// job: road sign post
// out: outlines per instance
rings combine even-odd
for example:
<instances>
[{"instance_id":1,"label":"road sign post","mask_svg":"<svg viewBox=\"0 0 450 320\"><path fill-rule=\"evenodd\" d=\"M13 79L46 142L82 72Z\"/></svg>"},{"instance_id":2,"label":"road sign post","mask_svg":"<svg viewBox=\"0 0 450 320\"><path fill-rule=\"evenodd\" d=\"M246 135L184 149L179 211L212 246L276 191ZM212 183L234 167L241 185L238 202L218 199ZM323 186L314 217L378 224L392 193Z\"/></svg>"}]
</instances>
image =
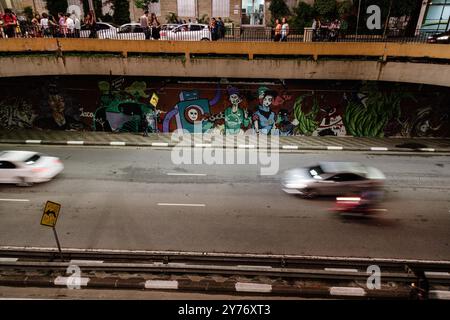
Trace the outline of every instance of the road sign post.
<instances>
[{"instance_id":1,"label":"road sign post","mask_svg":"<svg viewBox=\"0 0 450 320\"><path fill-rule=\"evenodd\" d=\"M64 260L63 257L61 248L59 240L57 234L55 226L58 218L61 206L60 204L51 201L47 201L44 210L41 220L41 225L51 227L53 230L58 249L60 254L61 260Z\"/></svg>"}]
</instances>

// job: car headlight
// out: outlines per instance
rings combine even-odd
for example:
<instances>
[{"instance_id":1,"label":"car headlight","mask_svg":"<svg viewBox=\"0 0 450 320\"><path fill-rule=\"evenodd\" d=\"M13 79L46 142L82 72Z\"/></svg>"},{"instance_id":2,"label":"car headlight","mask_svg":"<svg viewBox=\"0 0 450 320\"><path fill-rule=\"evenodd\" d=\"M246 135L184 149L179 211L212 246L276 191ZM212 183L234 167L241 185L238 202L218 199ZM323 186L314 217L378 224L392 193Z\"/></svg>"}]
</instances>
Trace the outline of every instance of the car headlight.
<instances>
[{"instance_id":1,"label":"car headlight","mask_svg":"<svg viewBox=\"0 0 450 320\"><path fill-rule=\"evenodd\" d=\"M437 38L437 40L448 40L450 36L446 35L448 36L442 36Z\"/></svg>"}]
</instances>

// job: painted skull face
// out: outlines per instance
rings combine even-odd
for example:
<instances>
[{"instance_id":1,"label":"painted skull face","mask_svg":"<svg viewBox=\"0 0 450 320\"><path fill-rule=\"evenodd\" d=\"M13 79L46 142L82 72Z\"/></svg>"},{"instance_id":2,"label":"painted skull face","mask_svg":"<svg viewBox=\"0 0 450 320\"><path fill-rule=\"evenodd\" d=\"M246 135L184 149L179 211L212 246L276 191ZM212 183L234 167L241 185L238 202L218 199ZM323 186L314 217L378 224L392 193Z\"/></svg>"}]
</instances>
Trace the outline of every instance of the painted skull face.
<instances>
[{"instance_id":1,"label":"painted skull face","mask_svg":"<svg viewBox=\"0 0 450 320\"><path fill-rule=\"evenodd\" d=\"M262 104L265 107L269 107L271 106L273 101L273 97L269 95L268 95L264 97Z\"/></svg>"},{"instance_id":2,"label":"painted skull face","mask_svg":"<svg viewBox=\"0 0 450 320\"><path fill-rule=\"evenodd\" d=\"M238 94L231 94L229 98L232 105L236 105L240 103L242 101Z\"/></svg>"},{"instance_id":3,"label":"painted skull face","mask_svg":"<svg viewBox=\"0 0 450 320\"><path fill-rule=\"evenodd\" d=\"M188 116L189 120L193 121L191 122L197 121L197 120L199 117L198 111L195 109L190 109L188 112Z\"/></svg>"}]
</instances>

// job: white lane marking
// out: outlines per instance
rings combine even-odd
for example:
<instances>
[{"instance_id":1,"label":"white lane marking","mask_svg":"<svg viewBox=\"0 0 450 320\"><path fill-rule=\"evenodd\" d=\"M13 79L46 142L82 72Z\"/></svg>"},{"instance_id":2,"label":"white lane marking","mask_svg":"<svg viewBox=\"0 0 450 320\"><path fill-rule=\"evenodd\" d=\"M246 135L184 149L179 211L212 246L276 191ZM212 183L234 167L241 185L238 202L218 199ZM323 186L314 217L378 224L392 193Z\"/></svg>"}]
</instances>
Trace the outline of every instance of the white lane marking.
<instances>
[{"instance_id":1,"label":"white lane marking","mask_svg":"<svg viewBox=\"0 0 450 320\"><path fill-rule=\"evenodd\" d=\"M424 272L425 276L450 276L450 272L434 272L430 271L428 272Z\"/></svg>"},{"instance_id":2,"label":"white lane marking","mask_svg":"<svg viewBox=\"0 0 450 320\"><path fill-rule=\"evenodd\" d=\"M42 142L42 140L25 140L25 143L30 144L41 144Z\"/></svg>"},{"instance_id":3,"label":"white lane marking","mask_svg":"<svg viewBox=\"0 0 450 320\"><path fill-rule=\"evenodd\" d=\"M239 148L246 148L251 149L255 148L255 145L251 144L247 145L243 144L239 144L238 147Z\"/></svg>"},{"instance_id":4,"label":"white lane marking","mask_svg":"<svg viewBox=\"0 0 450 320\"><path fill-rule=\"evenodd\" d=\"M126 142L118 141L114 141L110 142L110 145L113 146L125 146L126 144Z\"/></svg>"},{"instance_id":5,"label":"white lane marking","mask_svg":"<svg viewBox=\"0 0 450 320\"><path fill-rule=\"evenodd\" d=\"M194 147L208 147L208 148L212 147L212 144L208 143L196 143L195 142Z\"/></svg>"},{"instance_id":6,"label":"white lane marking","mask_svg":"<svg viewBox=\"0 0 450 320\"><path fill-rule=\"evenodd\" d=\"M270 293L272 290L272 286L269 284L246 283L243 282L237 282L235 285L235 290L239 292L266 292Z\"/></svg>"},{"instance_id":7,"label":"white lane marking","mask_svg":"<svg viewBox=\"0 0 450 320\"><path fill-rule=\"evenodd\" d=\"M70 264L76 265L81 264L99 264L103 263L103 261L97 260L70 260Z\"/></svg>"},{"instance_id":8,"label":"white lane marking","mask_svg":"<svg viewBox=\"0 0 450 320\"><path fill-rule=\"evenodd\" d=\"M295 189L282 189L283 191L289 194L301 194L301 192Z\"/></svg>"},{"instance_id":9,"label":"white lane marking","mask_svg":"<svg viewBox=\"0 0 450 320\"><path fill-rule=\"evenodd\" d=\"M4 257L0 257L0 262L17 262L18 260L18 258L12 258Z\"/></svg>"},{"instance_id":10,"label":"white lane marking","mask_svg":"<svg viewBox=\"0 0 450 320\"><path fill-rule=\"evenodd\" d=\"M343 147L341 146L327 146L327 149L330 150L343 150Z\"/></svg>"},{"instance_id":11,"label":"white lane marking","mask_svg":"<svg viewBox=\"0 0 450 320\"><path fill-rule=\"evenodd\" d=\"M67 141L66 143L69 145L83 145L84 143L84 141Z\"/></svg>"},{"instance_id":12,"label":"white lane marking","mask_svg":"<svg viewBox=\"0 0 450 320\"><path fill-rule=\"evenodd\" d=\"M208 174L196 173L167 173L167 175L172 176L205 176Z\"/></svg>"},{"instance_id":13,"label":"white lane marking","mask_svg":"<svg viewBox=\"0 0 450 320\"><path fill-rule=\"evenodd\" d=\"M59 276L54 280L54 285L65 286L72 286L76 285L83 286L87 286L87 285L90 280L90 278L80 277L73 276L69 277L65 277Z\"/></svg>"},{"instance_id":14,"label":"white lane marking","mask_svg":"<svg viewBox=\"0 0 450 320\"><path fill-rule=\"evenodd\" d=\"M418 150L423 151L433 152L436 150L433 148L421 148Z\"/></svg>"},{"instance_id":15,"label":"white lane marking","mask_svg":"<svg viewBox=\"0 0 450 320\"><path fill-rule=\"evenodd\" d=\"M330 289L330 293L331 295L350 296L363 296L366 294L365 290L361 288L351 287L331 287Z\"/></svg>"},{"instance_id":16,"label":"white lane marking","mask_svg":"<svg viewBox=\"0 0 450 320\"><path fill-rule=\"evenodd\" d=\"M358 272L358 270L357 269L353 269L339 268L324 268L325 271L340 272Z\"/></svg>"},{"instance_id":17,"label":"white lane marking","mask_svg":"<svg viewBox=\"0 0 450 320\"><path fill-rule=\"evenodd\" d=\"M296 150L300 147L297 146L291 145L284 145L283 144L282 149L289 149Z\"/></svg>"},{"instance_id":18,"label":"white lane marking","mask_svg":"<svg viewBox=\"0 0 450 320\"><path fill-rule=\"evenodd\" d=\"M388 151L388 148L386 147L371 147L371 150L374 151Z\"/></svg>"},{"instance_id":19,"label":"white lane marking","mask_svg":"<svg viewBox=\"0 0 450 320\"><path fill-rule=\"evenodd\" d=\"M180 206L197 207L205 207L205 204L191 204L175 203L157 203L158 206Z\"/></svg>"},{"instance_id":20,"label":"white lane marking","mask_svg":"<svg viewBox=\"0 0 450 320\"><path fill-rule=\"evenodd\" d=\"M154 146L163 147L167 147L170 145L167 143L158 142L154 142L150 145Z\"/></svg>"},{"instance_id":21,"label":"white lane marking","mask_svg":"<svg viewBox=\"0 0 450 320\"><path fill-rule=\"evenodd\" d=\"M178 289L178 281L174 280L147 280L145 283L145 288L148 289Z\"/></svg>"},{"instance_id":22,"label":"white lane marking","mask_svg":"<svg viewBox=\"0 0 450 320\"><path fill-rule=\"evenodd\" d=\"M428 296L429 299L449 300L450 300L450 291L438 290L430 290Z\"/></svg>"},{"instance_id":23,"label":"white lane marking","mask_svg":"<svg viewBox=\"0 0 450 320\"><path fill-rule=\"evenodd\" d=\"M27 199L0 199L0 201L4 201L19 202L28 202L31 200Z\"/></svg>"}]
</instances>

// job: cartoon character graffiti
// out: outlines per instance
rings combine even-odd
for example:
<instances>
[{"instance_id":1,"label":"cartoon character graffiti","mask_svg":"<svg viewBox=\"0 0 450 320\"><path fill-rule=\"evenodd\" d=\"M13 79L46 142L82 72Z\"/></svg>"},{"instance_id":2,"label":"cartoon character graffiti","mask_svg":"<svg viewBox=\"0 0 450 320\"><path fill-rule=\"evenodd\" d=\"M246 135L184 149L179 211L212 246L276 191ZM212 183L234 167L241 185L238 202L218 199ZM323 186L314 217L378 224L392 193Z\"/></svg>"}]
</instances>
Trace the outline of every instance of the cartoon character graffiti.
<instances>
[{"instance_id":1,"label":"cartoon character graffiti","mask_svg":"<svg viewBox=\"0 0 450 320\"><path fill-rule=\"evenodd\" d=\"M278 135L279 133L278 128L277 130L275 126L276 120L276 114L271 109L272 103L277 95L276 91L266 90L262 96L262 102L258 106L256 111L253 115L253 120L255 133L260 134L258 133L269 135Z\"/></svg>"},{"instance_id":2,"label":"cartoon character graffiti","mask_svg":"<svg viewBox=\"0 0 450 320\"><path fill-rule=\"evenodd\" d=\"M248 111L243 109L238 106L243 100L239 94L239 90L233 87L229 87L227 91L228 91L229 99L231 106L225 109L224 113L225 121L225 128L224 133L227 135L244 134L244 129L250 125L250 119L248 115Z\"/></svg>"},{"instance_id":3,"label":"cartoon character graffiti","mask_svg":"<svg viewBox=\"0 0 450 320\"><path fill-rule=\"evenodd\" d=\"M346 130L344 125L342 116L338 114L335 107L324 107L320 109L322 115L322 119L320 124L317 129L313 132L313 136L346 136Z\"/></svg>"},{"instance_id":4,"label":"cartoon character graffiti","mask_svg":"<svg viewBox=\"0 0 450 320\"><path fill-rule=\"evenodd\" d=\"M34 111L32 107L28 102L23 99L18 97L8 98L0 102L0 127L9 128L31 128L34 120L37 116Z\"/></svg>"},{"instance_id":5,"label":"cartoon character graffiti","mask_svg":"<svg viewBox=\"0 0 450 320\"><path fill-rule=\"evenodd\" d=\"M281 109L278 114L278 118L277 116L278 121L277 126L279 130L279 135L282 136L289 136L294 134L294 130L296 126L297 124L298 126L298 122L295 118L293 122L289 120L289 111L286 109Z\"/></svg>"},{"instance_id":6,"label":"cartoon character graffiti","mask_svg":"<svg viewBox=\"0 0 450 320\"><path fill-rule=\"evenodd\" d=\"M170 123L173 118L176 120L177 130L192 133L199 128L202 133L210 132L214 126L215 116L210 116L210 106L216 105L220 98L221 94L219 89L217 89L215 97L210 101L207 99L201 99L198 90L188 91L181 91L180 96L180 100L171 111L166 114L163 124L163 132L170 132ZM220 118L219 114L216 118ZM197 123L200 127L196 127Z\"/></svg>"}]
</instances>

